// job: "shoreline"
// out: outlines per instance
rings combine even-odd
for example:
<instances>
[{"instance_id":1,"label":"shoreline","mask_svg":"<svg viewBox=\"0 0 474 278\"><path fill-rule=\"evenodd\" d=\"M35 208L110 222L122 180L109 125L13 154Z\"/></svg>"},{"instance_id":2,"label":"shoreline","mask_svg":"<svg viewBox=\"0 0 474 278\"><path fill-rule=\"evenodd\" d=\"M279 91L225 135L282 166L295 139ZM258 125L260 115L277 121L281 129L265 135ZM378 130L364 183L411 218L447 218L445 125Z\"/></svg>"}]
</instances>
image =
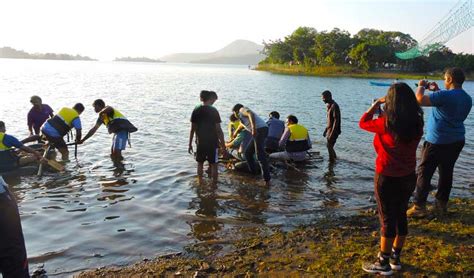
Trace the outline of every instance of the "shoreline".
<instances>
[{"instance_id":1,"label":"shoreline","mask_svg":"<svg viewBox=\"0 0 474 278\"><path fill-rule=\"evenodd\" d=\"M407 79L418 80L422 79L443 80L443 73L418 73L396 72L367 72L346 66L333 66L310 68L298 65L291 66L275 64L260 64L255 67L255 70L269 72L277 74L290 75L306 76L329 77L344 77L370 79ZM474 79L472 74L466 76L468 81Z\"/></svg>"},{"instance_id":2,"label":"shoreline","mask_svg":"<svg viewBox=\"0 0 474 278\"><path fill-rule=\"evenodd\" d=\"M277 230L268 235L259 235L234 241L222 240L213 242L193 244L182 252L163 256L150 260L146 259L133 265L122 267L105 267L80 273L77 277L95 277L168 276L187 277L228 276L249 277L261 274L267 276L344 276L365 274L361 268L362 262L373 260L378 250L379 236L379 223L374 209L369 209L354 216L332 219L328 217L313 224L287 232ZM447 215L432 215L423 219L409 219L409 236L402 257L403 270L399 274L411 276L431 275L440 276L474 276L474 264L471 260L474 256L474 199L452 198Z\"/></svg>"}]
</instances>

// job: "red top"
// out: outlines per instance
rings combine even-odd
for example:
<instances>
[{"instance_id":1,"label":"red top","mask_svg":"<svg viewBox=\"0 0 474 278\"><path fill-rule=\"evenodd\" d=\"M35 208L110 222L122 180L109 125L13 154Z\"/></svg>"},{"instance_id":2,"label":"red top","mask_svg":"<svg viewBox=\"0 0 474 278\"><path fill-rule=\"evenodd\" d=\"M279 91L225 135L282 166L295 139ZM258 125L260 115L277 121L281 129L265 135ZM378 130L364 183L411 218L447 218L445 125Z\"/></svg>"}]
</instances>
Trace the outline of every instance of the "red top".
<instances>
[{"instance_id":1,"label":"red top","mask_svg":"<svg viewBox=\"0 0 474 278\"><path fill-rule=\"evenodd\" d=\"M383 116L373 120L373 114L364 113L361 118L359 124L360 128L370 132L375 132L374 143L374 147L377 154L375 171L378 173L386 176L399 177L408 175L414 172L416 167L416 153L417 147L420 141L421 137L409 143L404 143L396 142L392 134L391 134L386 130L385 119Z\"/></svg>"}]
</instances>

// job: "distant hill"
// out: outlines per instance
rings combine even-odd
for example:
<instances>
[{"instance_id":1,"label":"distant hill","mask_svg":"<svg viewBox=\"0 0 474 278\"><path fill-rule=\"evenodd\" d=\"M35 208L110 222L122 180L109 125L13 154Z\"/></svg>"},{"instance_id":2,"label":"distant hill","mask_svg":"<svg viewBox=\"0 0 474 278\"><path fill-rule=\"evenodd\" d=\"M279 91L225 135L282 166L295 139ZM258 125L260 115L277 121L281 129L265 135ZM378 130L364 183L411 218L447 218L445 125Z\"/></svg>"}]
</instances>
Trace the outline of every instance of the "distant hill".
<instances>
[{"instance_id":1,"label":"distant hill","mask_svg":"<svg viewBox=\"0 0 474 278\"><path fill-rule=\"evenodd\" d=\"M139 62L156 63L163 63L164 61L157 59L153 59L145 57L122 57L118 58L114 58L116 59L113 61L131 62Z\"/></svg>"},{"instance_id":2,"label":"distant hill","mask_svg":"<svg viewBox=\"0 0 474 278\"><path fill-rule=\"evenodd\" d=\"M78 60L95 61L95 59L85 56L65 54L47 53L37 53L31 54L26 52L22 50L17 50L13 48L9 47L2 47L0 50L0 58L24 59L35 59L58 60Z\"/></svg>"},{"instance_id":3,"label":"distant hill","mask_svg":"<svg viewBox=\"0 0 474 278\"><path fill-rule=\"evenodd\" d=\"M267 57L261 53L263 46L247 40L237 40L217 51L209 53L178 53L164 56L159 59L169 62L190 63L224 64L237 64L252 65L256 64Z\"/></svg>"}]
</instances>

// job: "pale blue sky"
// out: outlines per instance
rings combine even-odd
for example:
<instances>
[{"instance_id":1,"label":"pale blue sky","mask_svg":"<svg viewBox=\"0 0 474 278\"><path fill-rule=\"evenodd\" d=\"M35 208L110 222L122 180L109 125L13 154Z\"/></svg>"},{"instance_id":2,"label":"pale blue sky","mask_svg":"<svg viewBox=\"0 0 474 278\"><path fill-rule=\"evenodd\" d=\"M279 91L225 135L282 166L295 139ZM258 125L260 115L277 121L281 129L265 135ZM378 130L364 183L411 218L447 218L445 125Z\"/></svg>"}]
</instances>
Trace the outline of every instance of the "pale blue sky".
<instances>
[{"instance_id":1,"label":"pale blue sky","mask_svg":"<svg viewBox=\"0 0 474 278\"><path fill-rule=\"evenodd\" d=\"M217 50L236 39L246 39L260 43L264 40L283 38L299 26L315 27L318 31L329 30L335 27L346 30L353 34L363 28L372 28L399 31L411 34L416 40L421 40L431 28L445 16L457 0L418 1L364 0L327 1L305 0L275 0L271 1L243 0L236 1L200 0L147 1L143 0L83 0L79 1L51 0L14 0L0 0L0 46L9 46L31 52L51 52L78 53L109 61L118 56L140 56L157 57L176 52L205 52ZM456 52L473 53L474 28L449 42L448 46Z\"/></svg>"}]
</instances>

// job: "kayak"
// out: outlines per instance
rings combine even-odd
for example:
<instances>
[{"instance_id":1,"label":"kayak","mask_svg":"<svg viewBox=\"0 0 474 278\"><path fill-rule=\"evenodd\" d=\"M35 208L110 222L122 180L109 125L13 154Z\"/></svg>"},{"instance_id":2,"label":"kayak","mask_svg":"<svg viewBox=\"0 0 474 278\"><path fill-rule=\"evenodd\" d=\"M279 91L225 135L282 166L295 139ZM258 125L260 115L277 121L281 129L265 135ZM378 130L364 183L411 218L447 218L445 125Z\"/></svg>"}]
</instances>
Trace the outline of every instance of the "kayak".
<instances>
[{"instance_id":1,"label":"kayak","mask_svg":"<svg viewBox=\"0 0 474 278\"><path fill-rule=\"evenodd\" d=\"M377 86L388 87L392 85L392 83L380 82L369 81L369 84L372 86Z\"/></svg>"}]
</instances>

